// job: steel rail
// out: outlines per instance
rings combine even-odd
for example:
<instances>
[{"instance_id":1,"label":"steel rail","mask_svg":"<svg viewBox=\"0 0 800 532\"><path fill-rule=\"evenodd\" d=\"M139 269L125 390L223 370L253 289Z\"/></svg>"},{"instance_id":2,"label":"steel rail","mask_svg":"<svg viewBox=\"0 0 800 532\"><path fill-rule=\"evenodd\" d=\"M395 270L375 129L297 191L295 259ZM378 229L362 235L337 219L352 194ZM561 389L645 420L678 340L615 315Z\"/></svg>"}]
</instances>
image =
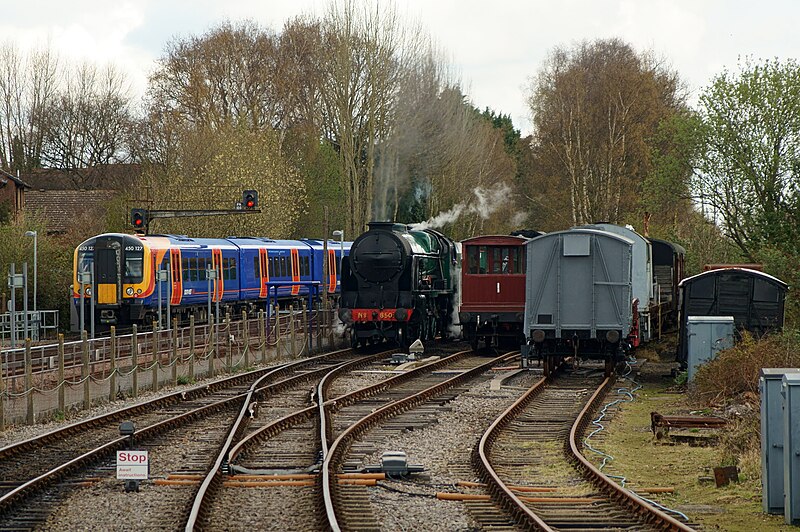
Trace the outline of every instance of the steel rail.
<instances>
[{"instance_id":1,"label":"steel rail","mask_svg":"<svg viewBox=\"0 0 800 532\"><path fill-rule=\"evenodd\" d=\"M565 450L576 465L593 484L611 499L619 503L632 512L643 517L650 524L660 527L665 530L689 532L693 529L644 501L629 490L623 488L611 480L582 455L583 442L578 440L592 420L592 416L615 381L607 377L591 397L578 416L570 431L569 445Z\"/></svg>"},{"instance_id":2,"label":"steel rail","mask_svg":"<svg viewBox=\"0 0 800 532\"><path fill-rule=\"evenodd\" d=\"M479 442L473 455L473 463L485 483L490 494L496 502L511 515L516 523L532 530L552 531L553 529L549 526L521 500L514 493L500 477L490 463L489 454L500 432L514 420L529 403L541 393L547 383L551 381L551 377L546 377L538 381L499 416L495 420L485 432Z\"/></svg>"},{"instance_id":3,"label":"steel rail","mask_svg":"<svg viewBox=\"0 0 800 532\"><path fill-rule=\"evenodd\" d=\"M430 398L448 389L458 385L483 373L499 362L503 362L515 356L515 352L495 358L488 362L465 371L454 377L402 399L395 401L376 410L354 423L338 436L331 446L329 452L324 461L321 472L323 497L327 522L327 528L336 532L341 531L335 511L336 498L333 468L338 466L353 440L382 420L412 408L426 401Z\"/></svg>"},{"instance_id":4,"label":"steel rail","mask_svg":"<svg viewBox=\"0 0 800 532\"><path fill-rule=\"evenodd\" d=\"M338 397L326 399L328 391L324 389L320 397L318 385L318 402L321 397L325 412L325 427L329 426L330 413L334 413L345 407L358 401L375 395L392 387L403 383L425 373L431 372L468 356L469 352L465 351L450 356L421 366L409 371L384 380L380 382L351 392ZM320 413L320 406L316 405L298 411L283 417L249 434L236 444L230 451L230 458L231 462L248 447L260 441L267 439L304 421L316 413ZM348 369L344 367L337 367L332 370L328 382L337 374ZM320 420L320 431L327 431Z\"/></svg>"},{"instance_id":5,"label":"steel rail","mask_svg":"<svg viewBox=\"0 0 800 532\"><path fill-rule=\"evenodd\" d=\"M287 373L298 364L304 364L313 363L321 359L328 358L350 352L353 350L349 348L308 358L297 362L275 365L227 377L186 390L180 392L176 392L104 414L70 424L37 436L0 448L0 460L4 460L21 453L28 453L49 443L62 440L67 436L79 434L105 423L128 418L132 415L151 412L155 409L160 408L210 395L228 387L236 386L265 374L271 374L278 375L278 370L283 370Z\"/></svg>"},{"instance_id":6,"label":"steel rail","mask_svg":"<svg viewBox=\"0 0 800 532\"><path fill-rule=\"evenodd\" d=\"M205 516L204 507L208 498L212 497L221 484L224 471L224 466L229 464L234 450L238 453L241 448L241 435L246 428L245 420L251 417L251 405L255 405L267 392L278 392L300 382L314 379L321 375L328 375L346 366L350 368L365 365L386 355L389 351L359 358L337 364L333 369L327 367L294 376L267 386L261 387L262 382L269 376L264 376L253 383L248 391L238 414L228 431L226 438L219 449L215 460L202 482L193 500L184 528L187 532L196 529L202 529L202 521Z\"/></svg>"},{"instance_id":7,"label":"steel rail","mask_svg":"<svg viewBox=\"0 0 800 532\"><path fill-rule=\"evenodd\" d=\"M299 367L352 352L349 348L274 367L265 368L223 379L182 392L177 392L164 397L129 407L122 410L94 417L19 443L0 449L0 458L5 459L12 456L39 448L54 440L70 435L83 433L100 424L123 418L125 414L151 410L153 406L167 406L182 400L188 401L195 398L208 396L217 391L245 382L255 375L262 374L256 382L262 382L269 377L279 377ZM124 447L128 437L118 437L29 480L0 497L0 516L11 505L23 499L62 477L77 467L103 458L113 451ZM238 401L243 400L248 394L237 394L159 422L136 431L136 439L155 436L182 423L191 421L198 416L211 414L233 405ZM264 388L255 391L264 392Z\"/></svg>"},{"instance_id":8,"label":"steel rail","mask_svg":"<svg viewBox=\"0 0 800 532\"><path fill-rule=\"evenodd\" d=\"M48 471L39 476L24 483L0 498L0 516L4 513L6 509L79 467L84 466L104 458L114 451L126 447L128 440L128 436L120 436ZM136 432L136 439L150 438L194 420L199 417L206 416L221 411L226 408L233 406L244 398L244 394L223 399L213 403L199 407L166 420L158 422Z\"/></svg>"}]
</instances>

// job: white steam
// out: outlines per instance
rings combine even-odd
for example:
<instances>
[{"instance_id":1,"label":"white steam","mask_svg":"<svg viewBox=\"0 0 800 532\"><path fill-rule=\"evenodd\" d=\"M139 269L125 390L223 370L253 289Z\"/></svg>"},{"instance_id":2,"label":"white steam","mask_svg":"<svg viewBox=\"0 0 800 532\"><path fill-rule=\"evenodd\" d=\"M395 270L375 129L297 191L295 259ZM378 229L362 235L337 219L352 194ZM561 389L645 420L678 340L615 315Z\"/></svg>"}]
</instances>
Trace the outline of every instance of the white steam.
<instances>
[{"instance_id":1,"label":"white steam","mask_svg":"<svg viewBox=\"0 0 800 532\"><path fill-rule=\"evenodd\" d=\"M449 335L453 339L461 339L463 332L459 317L459 310L461 306L462 299L461 292L461 260L462 246L460 242L455 242L458 260L452 270L452 277L455 289L453 308L451 315L451 322L448 328Z\"/></svg>"},{"instance_id":2,"label":"white steam","mask_svg":"<svg viewBox=\"0 0 800 532\"><path fill-rule=\"evenodd\" d=\"M513 215L511 222L513 228L518 228L523 227L529 214L523 211L519 211Z\"/></svg>"},{"instance_id":3,"label":"white steam","mask_svg":"<svg viewBox=\"0 0 800 532\"><path fill-rule=\"evenodd\" d=\"M506 183L501 183L498 187L491 189L485 189L481 187L477 187L473 190L474 198L469 201L455 205L450 209L431 218L423 222L410 225L412 229L419 230L431 228L436 229L453 222L463 215L472 214L478 214L483 220L488 219L490 215L502 207L509 200L511 193L511 189Z\"/></svg>"}]
</instances>

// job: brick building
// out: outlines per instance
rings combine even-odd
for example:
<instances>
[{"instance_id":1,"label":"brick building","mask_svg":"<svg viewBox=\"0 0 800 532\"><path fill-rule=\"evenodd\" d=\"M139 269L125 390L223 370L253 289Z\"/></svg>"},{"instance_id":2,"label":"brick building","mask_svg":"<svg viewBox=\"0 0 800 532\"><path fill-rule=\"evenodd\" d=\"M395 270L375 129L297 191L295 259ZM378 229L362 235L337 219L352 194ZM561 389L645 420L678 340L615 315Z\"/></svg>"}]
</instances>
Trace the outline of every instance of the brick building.
<instances>
[{"instance_id":1,"label":"brick building","mask_svg":"<svg viewBox=\"0 0 800 532\"><path fill-rule=\"evenodd\" d=\"M0 170L0 222L6 222L14 218L25 209L26 199L26 190L32 188L27 183L18 177L4 171Z\"/></svg>"}]
</instances>

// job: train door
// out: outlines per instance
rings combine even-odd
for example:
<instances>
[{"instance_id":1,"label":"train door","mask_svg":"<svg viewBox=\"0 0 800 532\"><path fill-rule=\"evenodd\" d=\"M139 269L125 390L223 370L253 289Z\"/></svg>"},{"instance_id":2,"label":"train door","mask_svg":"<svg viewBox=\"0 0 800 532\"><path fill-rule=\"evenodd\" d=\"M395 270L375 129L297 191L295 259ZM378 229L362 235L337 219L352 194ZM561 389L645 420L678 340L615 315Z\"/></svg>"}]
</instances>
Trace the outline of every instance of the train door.
<instances>
[{"instance_id":1,"label":"train door","mask_svg":"<svg viewBox=\"0 0 800 532\"><path fill-rule=\"evenodd\" d=\"M291 276L293 282L300 282L300 272L299 253L298 249L291 249ZM298 295L300 291L300 285L296 284L292 286L291 293L293 295Z\"/></svg>"},{"instance_id":2,"label":"train door","mask_svg":"<svg viewBox=\"0 0 800 532\"><path fill-rule=\"evenodd\" d=\"M96 288L96 304L101 305L107 304L112 305L117 305L121 298L121 245L119 241L108 239L98 239L95 245L95 264L94 281Z\"/></svg>"},{"instance_id":3,"label":"train door","mask_svg":"<svg viewBox=\"0 0 800 532\"><path fill-rule=\"evenodd\" d=\"M222 254L222 249L212 249L212 266L216 273L216 278L213 283L213 301L221 301L223 297L224 293L223 265Z\"/></svg>"},{"instance_id":4,"label":"train door","mask_svg":"<svg viewBox=\"0 0 800 532\"><path fill-rule=\"evenodd\" d=\"M170 274L171 294L170 305L179 305L181 302L183 293L182 278L182 273L181 254L179 249L170 249Z\"/></svg>"},{"instance_id":5,"label":"train door","mask_svg":"<svg viewBox=\"0 0 800 532\"><path fill-rule=\"evenodd\" d=\"M332 293L336 292L337 288L337 266L338 264L335 251L329 248L328 253L328 270L329 274L328 285L328 291Z\"/></svg>"},{"instance_id":6,"label":"train door","mask_svg":"<svg viewBox=\"0 0 800 532\"><path fill-rule=\"evenodd\" d=\"M268 295L269 286L268 285L270 277L268 265L269 261L268 253L267 249L260 248L259 250L259 277L260 281L259 286L260 286L259 297L265 299Z\"/></svg>"}]
</instances>

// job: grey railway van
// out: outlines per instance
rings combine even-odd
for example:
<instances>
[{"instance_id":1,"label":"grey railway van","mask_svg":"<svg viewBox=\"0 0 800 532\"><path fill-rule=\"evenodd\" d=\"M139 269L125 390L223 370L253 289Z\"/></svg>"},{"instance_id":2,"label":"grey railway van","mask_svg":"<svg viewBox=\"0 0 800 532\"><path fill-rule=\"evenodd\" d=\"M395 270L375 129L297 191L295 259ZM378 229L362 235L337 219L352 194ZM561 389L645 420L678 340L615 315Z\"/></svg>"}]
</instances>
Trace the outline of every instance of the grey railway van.
<instances>
[{"instance_id":1,"label":"grey railway van","mask_svg":"<svg viewBox=\"0 0 800 532\"><path fill-rule=\"evenodd\" d=\"M628 337L634 322L632 314L632 267L634 242L629 238L603 230L583 228L550 233L533 239L527 243L527 261L525 331L528 341L525 351L529 357L541 358L576 355L584 358L617 359L627 348Z\"/></svg>"}]
</instances>

